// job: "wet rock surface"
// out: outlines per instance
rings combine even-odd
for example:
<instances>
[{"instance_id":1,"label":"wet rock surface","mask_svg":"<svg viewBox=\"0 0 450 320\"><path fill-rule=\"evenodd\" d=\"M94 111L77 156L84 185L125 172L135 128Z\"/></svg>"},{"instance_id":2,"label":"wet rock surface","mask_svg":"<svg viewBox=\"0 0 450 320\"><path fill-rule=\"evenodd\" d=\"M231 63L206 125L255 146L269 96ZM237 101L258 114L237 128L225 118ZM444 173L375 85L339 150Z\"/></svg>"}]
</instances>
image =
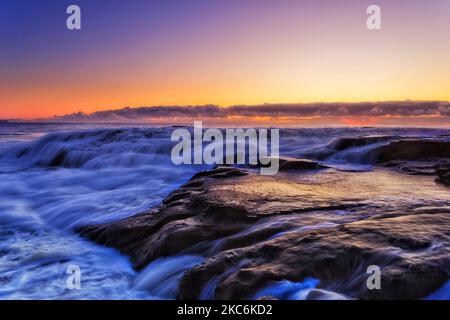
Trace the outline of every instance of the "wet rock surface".
<instances>
[{"instance_id":1,"label":"wet rock surface","mask_svg":"<svg viewBox=\"0 0 450 320\"><path fill-rule=\"evenodd\" d=\"M220 167L212 171L199 173L184 185L168 196L158 208L127 219L107 224L85 227L79 232L97 243L113 247L130 256L136 268L141 269L158 258L190 254L204 256L203 262L187 271L179 284L178 299L237 299L254 298L259 290L283 280L300 282L309 276L319 280L318 288L307 296L311 299L324 299L331 297L366 299L421 299L437 290L448 281L450 273L450 195L446 187L435 182L433 177L407 175L384 169L361 173L341 172L328 168L299 173L288 170L275 176L263 176L242 169ZM370 264L381 267L381 290L367 290L367 268Z\"/></svg>"}]
</instances>

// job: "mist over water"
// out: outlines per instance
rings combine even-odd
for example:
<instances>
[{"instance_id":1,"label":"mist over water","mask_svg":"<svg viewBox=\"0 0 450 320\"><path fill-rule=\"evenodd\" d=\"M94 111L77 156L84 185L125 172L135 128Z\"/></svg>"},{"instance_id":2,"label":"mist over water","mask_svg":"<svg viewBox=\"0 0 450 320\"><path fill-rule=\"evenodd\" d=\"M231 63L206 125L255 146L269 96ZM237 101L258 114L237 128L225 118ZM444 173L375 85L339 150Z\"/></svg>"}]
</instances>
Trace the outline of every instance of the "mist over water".
<instances>
[{"instance_id":1,"label":"mist over water","mask_svg":"<svg viewBox=\"0 0 450 320\"><path fill-rule=\"evenodd\" d=\"M173 128L140 127L58 124L19 124L7 123L0 126L0 299L126 299L175 298L177 286L184 272L206 258L194 252L178 257L170 257L154 261L139 274L132 268L128 258L111 249L98 246L78 236L75 231L78 227L117 220L146 210L156 206L170 193L199 171L211 168L205 165L189 166L176 166L171 162L170 153L174 143L169 140ZM436 136L450 134L447 130L382 128L331 129L285 129L281 131L280 152L282 156L303 157L319 160L342 169L361 170L371 170L371 160L365 157L368 151L399 136ZM339 137L368 136L385 135L386 140L338 151L333 147ZM81 270L81 290L68 290L66 286L68 265L78 265ZM303 290L303 285L283 283L267 291L285 297L282 288L288 288L291 293L286 296L304 296L295 292ZM205 297L209 297L214 289L213 285L205 291Z\"/></svg>"}]
</instances>

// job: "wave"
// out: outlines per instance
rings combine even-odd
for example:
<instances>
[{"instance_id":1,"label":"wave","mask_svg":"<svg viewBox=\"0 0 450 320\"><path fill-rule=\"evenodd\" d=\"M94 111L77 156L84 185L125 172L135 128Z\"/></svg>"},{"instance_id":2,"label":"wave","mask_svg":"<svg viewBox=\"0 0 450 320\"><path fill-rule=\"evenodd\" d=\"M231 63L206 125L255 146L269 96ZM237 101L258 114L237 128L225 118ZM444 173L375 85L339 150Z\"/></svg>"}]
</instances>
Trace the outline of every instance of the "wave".
<instances>
[{"instance_id":1,"label":"wave","mask_svg":"<svg viewBox=\"0 0 450 320\"><path fill-rule=\"evenodd\" d=\"M165 195L189 179L192 175L201 170L207 169L207 166L175 166L170 159L171 142L169 129L159 128L126 128L124 129L104 129L51 133L31 142L17 144L4 150L0 157L1 167L10 166L10 170L4 170L3 174L9 176L7 180L0 181L0 189L2 193L2 206L5 210L4 214L11 211L15 215L25 210L18 210L18 206L32 208L38 219L65 229L71 229L87 224L106 222L145 210L159 203Z\"/></svg>"},{"instance_id":2,"label":"wave","mask_svg":"<svg viewBox=\"0 0 450 320\"><path fill-rule=\"evenodd\" d=\"M0 156L0 160L14 162L28 168L39 167L58 167L69 168L100 169L116 167L132 167L166 163L166 167L171 165L170 156L171 150L175 143L170 140L171 131L175 128L125 128L95 129L50 133L31 142L17 144L10 148L4 149ZM323 128L319 129L282 129L280 133L280 154L287 156L335 162L369 163L375 159L364 157L373 149L401 137L430 136L447 133L445 130L417 129L341 128Z\"/></svg>"},{"instance_id":3,"label":"wave","mask_svg":"<svg viewBox=\"0 0 450 320\"><path fill-rule=\"evenodd\" d=\"M128 259L113 250L99 247L78 237L73 231L80 226L103 223L123 218L149 209L159 204L166 195L188 180L193 175L204 167L188 167L171 165L169 130L156 128L126 128L122 129L101 129L50 133L33 141L8 143L0 151L0 224L0 272L3 277L0 298L9 299L132 299L153 298L146 291L134 286L134 280L137 276ZM66 268L71 265L78 265L82 272L82 290L66 290Z\"/></svg>"},{"instance_id":4,"label":"wave","mask_svg":"<svg viewBox=\"0 0 450 320\"><path fill-rule=\"evenodd\" d=\"M56 167L98 169L109 167L128 167L158 162L156 158L168 155L172 146L168 131L163 129L125 129L107 130L101 129L75 132L51 133L30 143L18 145L4 152L3 158L15 159L30 167Z\"/></svg>"}]
</instances>

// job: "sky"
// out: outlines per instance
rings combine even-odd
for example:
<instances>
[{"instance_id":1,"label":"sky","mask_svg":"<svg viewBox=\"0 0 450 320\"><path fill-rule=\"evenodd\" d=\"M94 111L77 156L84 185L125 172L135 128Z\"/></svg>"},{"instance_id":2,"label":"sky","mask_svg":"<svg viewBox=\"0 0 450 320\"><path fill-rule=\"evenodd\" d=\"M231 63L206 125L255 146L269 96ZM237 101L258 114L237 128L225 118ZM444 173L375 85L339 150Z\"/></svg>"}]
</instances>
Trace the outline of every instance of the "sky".
<instances>
[{"instance_id":1,"label":"sky","mask_svg":"<svg viewBox=\"0 0 450 320\"><path fill-rule=\"evenodd\" d=\"M130 1L108 0L0 0L0 118L32 119L79 112L88 113L125 107L214 104L219 106L329 102L344 102L409 100L450 101L450 1L446 0L210 0L136 0ZM382 30L371 31L366 28L367 7L374 3L381 7ZM66 25L66 9L72 3L81 7L81 30L67 30Z\"/></svg>"}]
</instances>

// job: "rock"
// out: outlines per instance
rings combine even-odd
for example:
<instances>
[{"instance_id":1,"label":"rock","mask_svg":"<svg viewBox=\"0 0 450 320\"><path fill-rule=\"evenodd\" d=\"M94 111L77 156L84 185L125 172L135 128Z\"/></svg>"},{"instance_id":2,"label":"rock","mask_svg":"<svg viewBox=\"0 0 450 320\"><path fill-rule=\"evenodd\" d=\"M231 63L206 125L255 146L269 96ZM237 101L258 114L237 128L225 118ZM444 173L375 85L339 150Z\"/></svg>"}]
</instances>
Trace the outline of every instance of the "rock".
<instances>
[{"instance_id":1,"label":"rock","mask_svg":"<svg viewBox=\"0 0 450 320\"><path fill-rule=\"evenodd\" d=\"M205 283L214 276L239 266L238 270L219 283L215 290L214 299L244 299L249 297L264 284L285 279L292 281L301 281L308 277L319 278L323 287L333 286L335 291L351 294L352 297L362 299L417 299L425 297L440 288L450 277L449 237L448 228L450 224L450 212L428 214L424 212L407 215L402 215L394 217L376 218L361 222L356 222L332 228L311 231L300 234L291 234L252 246L221 252L186 273L180 285L179 299L196 299ZM366 286L366 268L371 265L379 265L382 271L381 278L382 290L368 290ZM433 243L441 243L442 247L436 250L432 249Z\"/></svg>"},{"instance_id":2,"label":"rock","mask_svg":"<svg viewBox=\"0 0 450 320\"><path fill-rule=\"evenodd\" d=\"M271 282L285 280L299 282L310 276L320 280L318 290L332 291L339 295L363 299L413 299L422 298L435 291L449 279L450 208L444 205L450 203L450 196L429 177L403 175L386 169L359 173L341 172L331 169L304 174L282 173L275 176L262 176L237 168L219 167L214 170L198 174L164 200L160 207L133 217L107 224L84 227L80 230L81 234L98 243L116 248L130 257L136 269L141 269L157 258L187 254L202 255L206 260L185 273L179 286L178 299L214 298L221 299L246 299ZM366 286L366 268L374 263L382 268L382 290L368 290ZM430 194L439 194L438 201L426 201ZM410 188L419 184L422 188ZM313 293L316 298L320 293Z\"/></svg>"},{"instance_id":3,"label":"rock","mask_svg":"<svg viewBox=\"0 0 450 320\"><path fill-rule=\"evenodd\" d=\"M378 163L382 163L395 160L414 160L430 158L450 158L450 141L446 140L440 140L424 139L420 140L416 139L407 139L401 140L393 141L388 144L376 149L372 153L377 160Z\"/></svg>"},{"instance_id":4,"label":"rock","mask_svg":"<svg viewBox=\"0 0 450 320\"><path fill-rule=\"evenodd\" d=\"M159 208L111 224L84 227L80 230L81 234L101 244L117 248L125 254L130 256L136 268L140 269L153 260L162 257L179 253L203 242L234 235L251 227L258 221L273 215L289 214L294 209L298 212L314 210L337 210L347 208L344 194L336 193L332 190L321 190L320 185L308 190L293 190L294 183L287 181L280 181L274 177L265 177L257 175L249 175L243 170L225 167L221 167L214 170L197 174L191 180L168 196ZM291 222L286 222L236 237L223 238L223 249L261 241L274 234L296 225ZM284 188L291 188L292 192L286 194L286 201L272 202L270 196L283 192ZM318 223L326 219L317 215L314 219L304 218L312 223ZM336 199L343 201L336 206ZM355 205L349 203L349 208Z\"/></svg>"},{"instance_id":5,"label":"rock","mask_svg":"<svg viewBox=\"0 0 450 320\"><path fill-rule=\"evenodd\" d=\"M369 154L369 158L374 158L378 164L388 167L394 168L405 173L417 175L437 175L436 181L446 184L450 184L450 177L448 167L450 167L450 141L447 139L436 140L428 139L405 139L391 142L374 150Z\"/></svg>"},{"instance_id":6,"label":"rock","mask_svg":"<svg viewBox=\"0 0 450 320\"><path fill-rule=\"evenodd\" d=\"M221 167L214 170L197 174L187 183L168 196L163 202L162 207L119 221L104 225L85 227L79 230L81 234L101 244L114 247L118 249L125 254L131 256L134 265L138 270L144 267L150 262L157 258L175 254L202 241L226 236L240 231L255 219L242 207L237 204L229 203L220 203L210 202L208 198L202 195L207 191L208 181L223 178L246 175L245 171ZM232 221L232 224L220 223L226 221Z\"/></svg>"}]
</instances>

